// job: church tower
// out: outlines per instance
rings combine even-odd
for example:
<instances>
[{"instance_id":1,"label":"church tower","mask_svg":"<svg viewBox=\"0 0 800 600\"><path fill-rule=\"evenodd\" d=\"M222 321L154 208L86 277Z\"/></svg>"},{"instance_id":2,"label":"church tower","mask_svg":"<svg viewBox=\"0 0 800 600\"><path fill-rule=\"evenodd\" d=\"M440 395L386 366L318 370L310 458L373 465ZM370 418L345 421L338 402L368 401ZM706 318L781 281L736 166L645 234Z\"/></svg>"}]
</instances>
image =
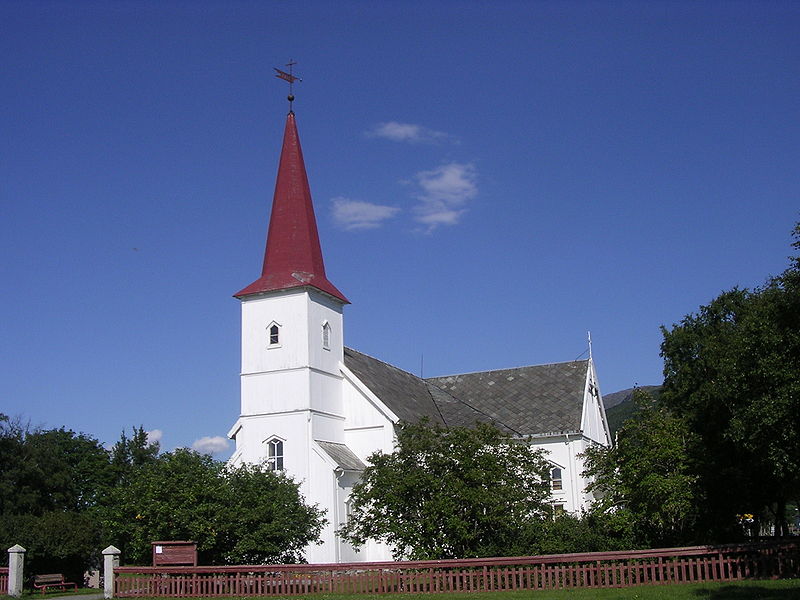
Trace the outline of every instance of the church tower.
<instances>
[{"instance_id":1,"label":"church tower","mask_svg":"<svg viewBox=\"0 0 800 600\"><path fill-rule=\"evenodd\" d=\"M270 469L283 470L301 484L300 491L309 503L319 502L319 493L313 487L320 478L315 475L315 440L344 444L341 364L343 360L343 307L349 301L326 277L314 211L294 114L291 110L286 121L261 277L234 295L241 301L242 316L241 413L228 436L236 441L236 449L229 462L233 464L266 462Z\"/></svg>"}]
</instances>

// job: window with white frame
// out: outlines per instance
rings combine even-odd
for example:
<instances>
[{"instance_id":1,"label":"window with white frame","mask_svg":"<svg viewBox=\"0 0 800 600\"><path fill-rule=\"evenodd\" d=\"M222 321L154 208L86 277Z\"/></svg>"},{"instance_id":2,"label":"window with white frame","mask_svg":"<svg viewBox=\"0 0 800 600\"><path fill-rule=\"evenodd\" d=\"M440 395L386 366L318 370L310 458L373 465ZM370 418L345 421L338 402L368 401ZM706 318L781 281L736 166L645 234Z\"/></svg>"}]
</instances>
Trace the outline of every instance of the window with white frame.
<instances>
[{"instance_id":1,"label":"window with white frame","mask_svg":"<svg viewBox=\"0 0 800 600\"><path fill-rule=\"evenodd\" d=\"M550 474L551 484L551 489L555 491L563 489L562 469L558 467L553 467Z\"/></svg>"},{"instance_id":2,"label":"window with white frame","mask_svg":"<svg viewBox=\"0 0 800 600\"><path fill-rule=\"evenodd\" d=\"M323 349L330 350L330 346L331 326L327 321L323 323L322 330L322 343Z\"/></svg>"},{"instance_id":3,"label":"window with white frame","mask_svg":"<svg viewBox=\"0 0 800 600\"><path fill-rule=\"evenodd\" d=\"M283 441L277 438L271 438L267 443L267 466L270 471L282 471L284 468L284 446Z\"/></svg>"},{"instance_id":4,"label":"window with white frame","mask_svg":"<svg viewBox=\"0 0 800 600\"><path fill-rule=\"evenodd\" d=\"M352 501L349 497L345 503L344 519L342 523L343 525L349 523L352 514L353 508Z\"/></svg>"},{"instance_id":5,"label":"window with white frame","mask_svg":"<svg viewBox=\"0 0 800 600\"><path fill-rule=\"evenodd\" d=\"M278 323L273 321L267 328L268 340L270 347L276 347L280 345L280 331L281 327Z\"/></svg>"}]
</instances>

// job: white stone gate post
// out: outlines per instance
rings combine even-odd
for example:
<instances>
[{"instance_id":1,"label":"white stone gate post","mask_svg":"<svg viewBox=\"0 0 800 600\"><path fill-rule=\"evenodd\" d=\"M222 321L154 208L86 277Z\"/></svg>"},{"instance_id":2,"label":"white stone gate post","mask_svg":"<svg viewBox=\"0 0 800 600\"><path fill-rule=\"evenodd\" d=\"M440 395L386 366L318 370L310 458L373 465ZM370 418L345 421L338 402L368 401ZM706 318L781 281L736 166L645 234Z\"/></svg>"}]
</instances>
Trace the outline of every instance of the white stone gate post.
<instances>
[{"instance_id":1,"label":"white stone gate post","mask_svg":"<svg viewBox=\"0 0 800 600\"><path fill-rule=\"evenodd\" d=\"M9 559L8 595L14 597L19 598L22 594L24 571L24 556L26 549L17 544L8 549Z\"/></svg>"},{"instance_id":2,"label":"white stone gate post","mask_svg":"<svg viewBox=\"0 0 800 600\"><path fill-rule=\"evenodd\" d=\"M111 545L102 551L104 559L104 599L110 599L114 597L114 587L115 581L114 568L119 566L119 556L121 551L112 545Z\"/></svg>"}]
</instances>

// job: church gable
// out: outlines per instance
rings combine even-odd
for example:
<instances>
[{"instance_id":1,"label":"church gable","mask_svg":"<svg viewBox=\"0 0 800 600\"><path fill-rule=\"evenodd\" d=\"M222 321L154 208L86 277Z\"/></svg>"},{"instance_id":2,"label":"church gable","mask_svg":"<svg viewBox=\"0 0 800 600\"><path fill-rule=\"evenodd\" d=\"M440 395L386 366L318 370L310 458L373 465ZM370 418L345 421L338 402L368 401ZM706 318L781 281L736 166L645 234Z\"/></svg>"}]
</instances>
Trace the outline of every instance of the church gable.
<instances>
[{"instance_id":1,"label":"church gable","mask_svg":"<svg viewBox=\"0 0 800 600\"><path fill-rule=\"evenodd\" d=\"M581 428L585 435L590 439L605 445L611 445L611 438L604 406L596 378L596 375L592 367L587 383L587 391L586 400L583 411L582 422Z\"/></svg>"}]
</instances>

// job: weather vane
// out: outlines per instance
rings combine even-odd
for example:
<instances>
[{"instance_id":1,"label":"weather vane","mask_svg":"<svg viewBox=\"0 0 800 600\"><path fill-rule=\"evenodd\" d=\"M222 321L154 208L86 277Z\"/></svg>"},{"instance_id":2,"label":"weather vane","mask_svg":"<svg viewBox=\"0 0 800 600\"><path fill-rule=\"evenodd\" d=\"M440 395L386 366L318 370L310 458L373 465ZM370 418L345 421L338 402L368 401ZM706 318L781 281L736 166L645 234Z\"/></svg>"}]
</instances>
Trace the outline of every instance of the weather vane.
<instances>
[{"instance_id":1,"label":"weather vane","mask_svg":"<svg viewBox=\"0 0 800 600\"><path fill-rule=\"evenodd\" d=\"M302 81L302 79L293 75L293 66L298 63L290 59L290 62L285 65L290 69L288 73L277 68L273 68L277 72L276 77L284 80L289 83L289 94L287 98L289 102L290 112L293 112L292 105L294 99L293 90L293 83L296 81Z\"/></svg>"}]
</instances>

